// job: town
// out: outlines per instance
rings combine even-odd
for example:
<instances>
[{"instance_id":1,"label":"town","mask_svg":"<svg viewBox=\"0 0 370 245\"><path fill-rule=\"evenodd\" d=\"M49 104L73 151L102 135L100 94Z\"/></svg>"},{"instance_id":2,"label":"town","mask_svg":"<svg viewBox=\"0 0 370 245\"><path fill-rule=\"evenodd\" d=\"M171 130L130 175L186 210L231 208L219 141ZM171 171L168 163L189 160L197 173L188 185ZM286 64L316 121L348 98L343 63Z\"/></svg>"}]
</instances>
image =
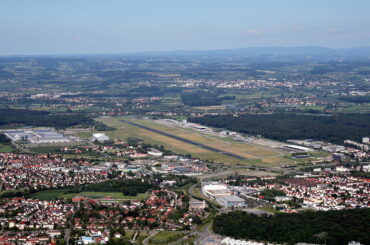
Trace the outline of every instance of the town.
<instances>
[{"instance_id":1,"label":"town","mask_svg":"<svg viewBox=\"0 0 370 245\"><path fill-rule=\"evenodd\" d=\"M149 53L126 55L51 56L0 57L0 244L140 244L148 245L171 244L223 245L246 244L252 245L273 244L339 244L364 245L368 243L368 217L370 189L369 72L368 51L311 48L278 48L270 51L254 50L194 51L174 53Z\"/></svg>"},{"instance_id":2,"label":"town","mask_svg":"<svg viewBox=\"0 0 370 245\"><path fill-rule=\"evenodd\" d=\"M237 210L261 214L298 213L308 210L327 211L370 207L370 182L368 176L370 165L363 161L369 158L369 141L367 137L363 137L362 143L347 140L341 145L309 140L291 140L286 144L277 144L277 148L283 148L294 157L303 158L315 151L325 151L325 157L311 165L303 166L297 169L275 168L235 167L223 164L216 168L213 163L189 156L178 155L162 146L152 145L137 139L112 139L104 133L93 133L91 138L81 139L71 136L79 144L72 144L68 141L61 141L65 136L54 129L36 129L32 131L5 131L5 135L16 145L24 143L26 135L49 134L47 142L36 142L39 147L44 145L55 147L53 153L44 154L36 153L0 153L1 200L0 211L2 233L0 239L4 244L21 241L27 244L58 244L72 242L78 244L107 244L114 241L141 243L146 239L150 241L163 232L169 231L176 235L176 239L193 240L200 244L231 244L242 243L259 244L258 241L242 241L223 236L199 233L199 229L205 224L209 226L206 220L217 212L229 212ZM190 123L165 120L160 122L165 125L179 125L183 128L190 128L201 133L223 136L228 135L242 142L250 143L252 139L230 131L215 132L212 128ZM151 239L151 231L156 231Z\"/></svg>"}]
</instances>

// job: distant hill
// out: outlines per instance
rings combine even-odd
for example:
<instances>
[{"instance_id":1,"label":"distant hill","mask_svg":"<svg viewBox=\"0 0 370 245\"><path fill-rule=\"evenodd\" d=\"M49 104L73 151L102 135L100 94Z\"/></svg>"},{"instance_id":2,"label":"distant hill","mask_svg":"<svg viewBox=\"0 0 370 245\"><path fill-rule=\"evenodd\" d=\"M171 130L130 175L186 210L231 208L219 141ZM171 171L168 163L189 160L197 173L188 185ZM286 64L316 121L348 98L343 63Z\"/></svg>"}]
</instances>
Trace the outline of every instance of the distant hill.
<instances>
[{"instance_id":1,"label":"distant hill","mask_svg":"<svg viewBox=\"0 0 370 245\"><path fill-rule=\"evenodd\" d=\"M323 47L309 46L304 47L255 47L232 49L208 50L188 50L166 51L150 52L134 53L128 54L133 56L140 55L169 56L228 56L230 55L243 56L307 56L333 58L370 58L370 47L343 48L335 49Z\"/></svg>"}]
</instances>

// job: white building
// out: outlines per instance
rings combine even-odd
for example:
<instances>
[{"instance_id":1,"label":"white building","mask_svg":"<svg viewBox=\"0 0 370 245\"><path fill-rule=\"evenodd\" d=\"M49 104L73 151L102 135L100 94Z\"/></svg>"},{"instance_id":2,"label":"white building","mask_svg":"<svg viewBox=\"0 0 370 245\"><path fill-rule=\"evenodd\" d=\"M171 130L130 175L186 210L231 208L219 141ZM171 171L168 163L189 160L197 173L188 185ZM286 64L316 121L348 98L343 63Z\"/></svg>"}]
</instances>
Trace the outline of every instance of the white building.
<instances>
[{"instance_id":1,"label":"white building","mask_svg":"<svg viewBox=\"0 0 370 245\"><path fill-rule=\"evenodd\" d=\"M156 149L152 148L148 151L148 154L154 156L159 157L163 155L164 154L160 151Z\"/></svg>"},{"instance_id":2,"label":"white building","mask_svg":"<svg viewBox=\"0 0 370 245\"><path fill-rule=\"evenodd\" d=\"M204 182L202 186L202 192L206 195L214 199L217 197L222 196L231 195L232 193L230 189L224 184L216 181L210 181L208 182Z\"/></svg>"},{"instance_id":3,"label":"white building","mask_svg":"<svg viewBox=\"0 0 370 245\"><path fill-rule=\"evenodd\" d=\"M366 172L370 172L370 165L364 165L363 167L363 171Z\"/></svg>"},{"instance_id":4,"label":"white building","mask_svg":"<svg viewBox=\"0 0 370 245\"><path fill-rule=\"evenodd\" d=\"M83 245L88 244L93 244L95 243L93 239L91 237L83 236L79 239L81 239L79 242L79 244L85 244Z\"/></svg>"},{"instance_id":5,"label":"white building","mask_svg":"<svg viewBox=\"0 0 370 245\"><path fill-rule=\"evenodd\" d=\"M347 244L350 245L364 245L362 243L355 241L351 241Z\"/></svg>"},{"instance_id":6,"label":"white building","mask_svg":"<svg viewBox=\"0 0 370 245\"><path fill-rule=\"evenodd\" d=\"M271 244L269 243L258 242L252 241L248 241L236 239L231 238L227 237L221 241L221 244L224 245L260 245Z\"/></svg>"},{"instance_id":7,"label":"white building","mask_svg":"<svg viewBox=\"0 0 370 245\"><path fill-rule=\"evenodd\" d=\"M101 143L109 140L110 138L104 133L94 133L92 139L92 141L97 141Z\"/></svg>"},{"instance_id":8,"label":"white building","mask_svg":"<svg viewBox=\"0 0 370 245\"><path fill-rule=\"evenodd\" d=\"M362 139L362 143L367 144L369 144L370 142L370 138L368 137L363 137Z\"/></svg>"},{"instance_id":9,"label":"white building","mask_svg":"<svg viewBox=\"0 0 370 245\"><path fill-rule=\"evenodd\" d=\"M300 152L313 152L314 150L310 148L301 146L293 145L284 145L283 148L289 151Z\"/></svg>"},{"instance_id":10,"label":"white building","mask_svg":"<svg viewBox=\"0 0 370 245\"><path fill-rule=\"evenodd\" d=\"M335 169L336 172L348 172L349 170L349 169L342 166L337 166Z\"/></svg>"}]
</instances>

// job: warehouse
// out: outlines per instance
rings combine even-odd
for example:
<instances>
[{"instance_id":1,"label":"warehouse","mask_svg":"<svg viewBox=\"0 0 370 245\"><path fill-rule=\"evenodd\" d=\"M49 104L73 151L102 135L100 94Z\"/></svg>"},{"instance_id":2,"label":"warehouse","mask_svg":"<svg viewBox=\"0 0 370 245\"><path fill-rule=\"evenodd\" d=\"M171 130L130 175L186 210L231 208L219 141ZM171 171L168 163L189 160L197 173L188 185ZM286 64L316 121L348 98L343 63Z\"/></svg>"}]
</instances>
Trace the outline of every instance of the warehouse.
<instances>
[{"instance_id":1,"label":"warehouse","mask_svg":"<svg viewBox=\"0 0 370 245\"><path fill-rule=\"evenodd\" d=\"M245 200L235 195L228 195L226 196L222 196L216 197L216 201L223 206L227 208L238 208L245 207Z\"/></svg>"},{"instance_id":2,"label":"warehouse","mask_svg":"<svg viewBox=\"0 0 370 245\"><path fill-rule=\"evenodd\" d=\"M202 186L202 192L209 197L215 199L216 197L230 195L232 194L231 190L224 184L216 181L206 181L208 182L204 182Z\"/></svg>"},{"instance_id":3,"label":"warehouse","mask_svg":"<svg viewBox=\"0 0 370 245\"><path fill-rule=\"evenodd\" d=\"M289 152L310 152L314 151L313 149L301 146L293 145L284 145L283 148L284 149Z\"/></svg>"},{"instance_id":4,"label":"warehouse","mask_svg":"<svg viewBox=\"0 0 370 245\"><path fill-rule=\"evenodd\" d=\"M16 130L6 131L4 132L7 137L11 139L11 141L16 142L20 142L31 144L44 144L63 143L67 143L71 141L71 139L58 132L53 129L48 128L46 129L37 129L33 130L29 129L23 130Z\"/></svg>"}]
</instances>

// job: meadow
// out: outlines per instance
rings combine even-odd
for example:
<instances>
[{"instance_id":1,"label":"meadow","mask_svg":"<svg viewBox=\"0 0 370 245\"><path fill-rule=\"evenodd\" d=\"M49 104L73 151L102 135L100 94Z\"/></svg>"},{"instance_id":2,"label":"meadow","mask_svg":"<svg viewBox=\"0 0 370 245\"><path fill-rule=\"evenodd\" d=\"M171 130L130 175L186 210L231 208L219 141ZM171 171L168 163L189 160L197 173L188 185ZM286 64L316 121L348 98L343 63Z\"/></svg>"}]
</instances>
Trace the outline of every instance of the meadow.
<instances>
[{"instance_id":1,"label":"meadow","mask_svg":"<svg viewBox=\"0 0 370 245\"><path fill-rule=\"evenodd\" d=\"M88 197L94 199L101 199L105 197L112 197L113 199L128 200L144 200L148 195L145 193L141 193L136 196L126 196L119 192L90 192L72 193L65 193L74 189L57 189L55 190L47 190L38 192L31 195L31 198L43 200L53 200L57 198L72 198L77 196L84 197Z\"/></svg>"}]
</instances>

